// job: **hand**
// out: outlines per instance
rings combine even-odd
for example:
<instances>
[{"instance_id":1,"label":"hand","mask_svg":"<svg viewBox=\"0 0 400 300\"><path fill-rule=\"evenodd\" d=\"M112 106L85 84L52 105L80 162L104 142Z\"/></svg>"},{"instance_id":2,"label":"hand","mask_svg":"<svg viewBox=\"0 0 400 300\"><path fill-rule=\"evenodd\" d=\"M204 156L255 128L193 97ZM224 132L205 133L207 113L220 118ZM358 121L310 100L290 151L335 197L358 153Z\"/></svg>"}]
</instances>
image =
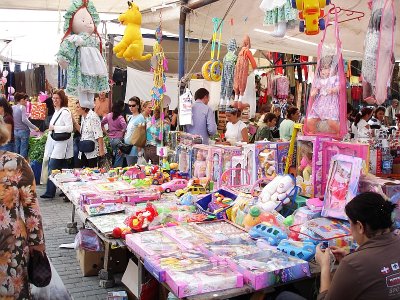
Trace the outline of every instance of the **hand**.
<instances>
[{"instance_id":1,"label":"hand","mask_svg":"<svg viewBox=\"0 0 400 300\"><path fill-rule=\"evenodd\" d=\"M35 129L36 132L40 132L40 130L37 126Z\"/></svg>"},{"instance_id":2,"label":"hand","mask_svg":"<svg viewBox=\"0 0 400 300\"><path fill-rule=\"evenodd\" d=\"M54 125L50 125L48 129L50 131L54 131Z\"/></svg>"},{"instance_id":3,"label":"hand","mask_svg":"<svg viewBox=\"0 0 400 300\"><path fill-rule=\"evenodd\" d=\"M334 255L336 260L336 261L340 263L340 261L349 253L345 249L334 246L330 247L329 248Z\"/></svg>"},{"instance_id":4,"label":"hand","mask_svg":"<svg viewBox=\"0 0 400 300\"><path fill-rule=\"evenodd\" d=\"M45 250L45 244L38 244L40 245L29 246L29 251L32 252L35 250L41 252L42 254Z\"/></svg>"},{"instance_id":5,"label":"hand","mask_svg":"<svg viewBox=\"0 0 400 300\"><path fill-rule=\"evenodd\" d=\"M322 244L318 244L316 248L316 253L315 258L317 263L320 265L321 269L324 268L330 268L330 253L329 249L321 249Z\"/></svg>"}]
</instances>

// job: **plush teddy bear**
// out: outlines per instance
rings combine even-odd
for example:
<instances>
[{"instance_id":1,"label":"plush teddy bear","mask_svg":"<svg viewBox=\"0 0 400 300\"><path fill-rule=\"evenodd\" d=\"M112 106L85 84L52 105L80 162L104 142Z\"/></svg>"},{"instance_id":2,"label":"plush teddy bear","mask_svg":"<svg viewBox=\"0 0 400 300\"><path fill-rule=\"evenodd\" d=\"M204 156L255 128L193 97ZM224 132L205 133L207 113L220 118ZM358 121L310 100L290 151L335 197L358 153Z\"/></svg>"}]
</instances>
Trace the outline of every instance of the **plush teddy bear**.
<instances>
[{"instance_id":1,"label":"plush teddy bear","mask_svg":"<svg viewBox=\"0 0 400 300\"><path fill-rule=\"evenodd\" d=\"M64 26L64 30L65 34L57 54L57 59L60 67L67 70L67 80L66 93L69 95L79 97L80 106L86 108L94 108L94 97L95 93L109 92L108 71L101 52L102 48L101 39L96 27L100 21L99 16L91 0L74 0L64 16L65 21Z\"/></svg>"},{"instance_id":2,"label":"plush teddy bear","mask_svg":"<svg viewBox=\"0 0 400 300\"><path fill-rule=\"evenodd\" d=\"M265 211L270 211L275 210L279 211L282 207L282 205L288 204L292 195L295 185L293 178L289 175L283 176L279 175L273 179L270 183L265 186L259 196L259 200L258 205Z\"/></svg>"}]
</instances>

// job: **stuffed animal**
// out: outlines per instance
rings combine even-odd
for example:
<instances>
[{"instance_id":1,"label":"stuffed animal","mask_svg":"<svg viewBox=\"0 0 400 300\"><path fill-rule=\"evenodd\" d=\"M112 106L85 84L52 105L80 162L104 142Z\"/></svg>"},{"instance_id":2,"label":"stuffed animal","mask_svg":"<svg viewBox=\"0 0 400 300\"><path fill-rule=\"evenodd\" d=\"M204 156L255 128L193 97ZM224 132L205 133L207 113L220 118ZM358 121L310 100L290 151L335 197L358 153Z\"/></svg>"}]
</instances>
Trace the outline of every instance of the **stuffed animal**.
<instances>
[{"instance_id":1,"label":"stuffed animal","mask_svg":"<svg viewBox=\"0 0 400 300\"><path fill-rule=\"evenodd\" d=\"M140 12L138 7L130 1L128 2L129 9L122 14L117 18L122 24L127 26L124 32L124 35L121 41L113 48L113 52L115 53L118 58L123 58L130 62L134 60L144 61L150 59L152 55L151 54L147 54L143 56L144 49L144 45L141 32L141 28L142 16Z\"/></svg>"},{"instance_id":2,"label":"stuffed animal","mask_svg":"<svg viewBox=\"0 0 400 300\"><path fill-rule=\"evenodd\" d=\"M227 47L228 51L223 60L223 70L221 83L220 106L229 105L229 100L232 94L233 88L234 75L236 63L238 57L236 53L237 49L237 43L235 39L231 39L229 42Z\"/></svg>"},{"instance_id":3,"label":"stuffed animal","mask_svg":"<svg viewBox=\"0 0 400 300\"><path fill-rule=\"evenodd\" d=\"M69 95L79 97L80 106L86 108L94 109L94 93L109 92L108 71L101 53L102 48L101 39L96 27L100 21L99 16L91 0L74 0L64 16L65 21L64 26L64 30L65 34L57 54L57 59L60 67L67 70L67 80L66 93Z\"/></svg>"},{"instance_id":4,"label":"stuffed animal","mask_svg":"<svg viewBox=\"0 0 400 300\"><path fill-rule=\"evenodd\" d=\"M287 175L283 176L279 175L273 179L270 183L265 186L259 196L259 200L258 205L265 211L270 211L275 210L279 211L283 205L290 203L290 196L294 195L295 187L295 181L291 175Z\"/></svg>"}]
</instances>

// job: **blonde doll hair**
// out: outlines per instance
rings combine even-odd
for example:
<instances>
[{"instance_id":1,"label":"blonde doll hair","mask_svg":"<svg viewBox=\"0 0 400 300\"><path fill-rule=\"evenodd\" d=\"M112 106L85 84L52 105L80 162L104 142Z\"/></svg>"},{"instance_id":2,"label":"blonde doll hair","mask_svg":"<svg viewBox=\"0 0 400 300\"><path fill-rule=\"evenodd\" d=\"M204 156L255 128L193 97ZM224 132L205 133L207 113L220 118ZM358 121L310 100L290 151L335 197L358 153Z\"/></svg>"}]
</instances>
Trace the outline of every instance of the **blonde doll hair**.
<instances>
[{"instance_id":1,"label":"blonde doll hair","mask_svg":"<svg viewBox=\"0 0 400 300\"><path fill-rule=\"evenodd\" d=\"M0 146L4 145L10 140L11 136L9 131L8 131L2 116L0 116Z\"/></svg>"}]
</instances>

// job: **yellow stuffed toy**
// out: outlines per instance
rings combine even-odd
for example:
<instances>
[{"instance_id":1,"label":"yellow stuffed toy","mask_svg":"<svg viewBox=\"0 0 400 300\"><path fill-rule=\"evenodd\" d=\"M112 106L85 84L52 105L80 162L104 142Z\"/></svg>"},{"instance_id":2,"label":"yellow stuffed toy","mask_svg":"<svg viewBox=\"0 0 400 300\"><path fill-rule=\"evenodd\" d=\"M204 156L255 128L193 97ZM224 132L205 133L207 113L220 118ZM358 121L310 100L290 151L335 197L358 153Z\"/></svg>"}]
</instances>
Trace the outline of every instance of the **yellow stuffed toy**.
<instances>
[{"instance_id":1,"label":"yellow stuffed toy","mask_svg":"<svg viewBox=\"0 0 400 300\"><path fill-rule=\"evenodd\" d=\"M151 54L147 54L143 56L144 44L142 39L141 28L142 16L137 5L128 0L128 10L121 14L118 19L122 25L126 25L123 38L113 49L113 53L114 52L118 58L123 58L128 61L138 60L141 61L146 60L151 58Z\"/></svg>"}]
</instances>

